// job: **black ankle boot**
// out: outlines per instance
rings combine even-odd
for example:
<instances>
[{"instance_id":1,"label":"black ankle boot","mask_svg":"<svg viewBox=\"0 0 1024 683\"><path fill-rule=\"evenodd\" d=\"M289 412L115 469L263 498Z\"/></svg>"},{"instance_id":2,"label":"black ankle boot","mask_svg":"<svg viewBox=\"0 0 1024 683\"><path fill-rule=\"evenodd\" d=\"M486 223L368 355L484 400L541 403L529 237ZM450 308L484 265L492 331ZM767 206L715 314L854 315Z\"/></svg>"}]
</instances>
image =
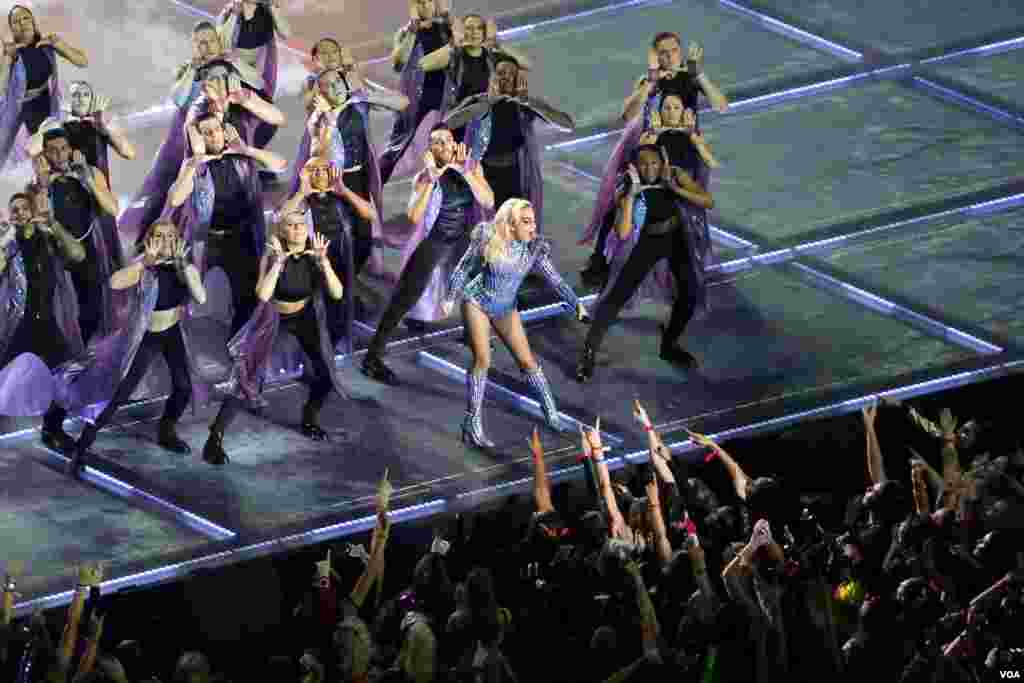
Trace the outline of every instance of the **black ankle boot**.
<instances>
[{"instance_id":1,"label":"black ankle boot","mask_svg":"<svg viewBox=\"0 0 1024 683\"><path fill-rule=\"evenodd\" d=\"M671 364L680 366L688 370L692 370L698 367L698 361L694 356L677 344L675 339L670 339L666 332L666 328L661 326L662 334L662 338L660 350L660 357Z\"/></svg>"},{"instance_id":2,"label":"black ankle boot","mask_svg":"<svg viewBox=\"0 0 1024 683\"><path fill-rule=\"evenodd\" d=\"M159 423L158 436L158 444L166 450L176 453L183 454L187 454L191 453L191 449L189 445L178 436L175 429L176 425L176 421L168 418L162 418Z\"/></svg>"},{"instance_id":3,"label":"black ankle boot","mask_svg":"<svg viewBox=\"0 0 1024 683\"><path fill-rule=\"evenodd\" d=\"M604 288L610 273L610 266L605 260L602 255L595 253L590 259L586 268L580 274L582 282L586 287L599 290Z\"/></svg>"},{"instance_id":4,"label":"black ankle boot","mask_svg":"<svg viewBox=\"0 0 1024 683\"><path fill-rule=\"evenodd\" d=\"M78 440L68 451L70 458L67 467L67 475L74 477L80 477L86 465L89 458L89 450L95 440L98 430L92 425L88 425L83 431Z\"/></svg>"},{"instance_id":5,"label":"black ankle boot","mask_svg":"<svg viewBox=\"0 0 1024 683\"><path fill-rule=\"evenodd\" d=\"M328 440L328 434L319 426L319 407L313 407L310 403L306 403L303 408L303 412L301 428L302 434L315 441L324 441Z\"/></svg>"},{"instance_id":6,"label":"black ankle boot","mask_svg":"<svg viewBox=\"0 0 1024 683\"><path fill-rule=\"evenodd\" d=\"M378 354L368 351L365 357L361 367L363 374L370 378L380 382L394 386L399 384L397 376L384 363L382 359Z\"/></svg>"},{"instance_id":7,"label":"black ankle boot","mask_svg":"<svg viewBox=\"0 0 1024 683\"><path fill-rule=\"evenodd\" d=\"M52 408L44 415L40 434L42 442L49 449L63 453L70 453L76 446L75 440L63 430L63 422L66 415L64 409Z\"/></svg>"},{"instance_id":8,"label":"black ankle boot","mask_svg":"<svg viewBox=\"0 0 1024 683\"><path fill-rule=\"evenodd\" d=\"M576 381L582 383L588 382L592 378L594 371L596 362L594 350L589 343L585 343L576 369Z\"/></svg>"},{"instance_id":9,"label":"black ankle boot","mask_svg":"<svg viewBox=\"0 0 1024 683\"><path fill-rule=\"evenodd\" d=\"M223 433L215 428L211 428L209 437L204 447L202 456L205 462L215 465L222 465L231 461L223 447Z\"/></svg>"}]
</instances>

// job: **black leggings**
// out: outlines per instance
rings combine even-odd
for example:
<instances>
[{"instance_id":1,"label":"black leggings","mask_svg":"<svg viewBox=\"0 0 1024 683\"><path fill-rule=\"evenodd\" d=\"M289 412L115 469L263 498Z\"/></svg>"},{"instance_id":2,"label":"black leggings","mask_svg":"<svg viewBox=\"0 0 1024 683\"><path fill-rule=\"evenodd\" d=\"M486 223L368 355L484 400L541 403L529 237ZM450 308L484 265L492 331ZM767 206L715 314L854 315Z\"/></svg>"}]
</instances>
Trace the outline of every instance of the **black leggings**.
<instances>
[{"instance_id":1,"label":"black leggings","mask_svg":"<svg viewBox=\"0 0 1024 683\"><path fill-rule=\"evenodd\" d=\"M671 271L676 281L677 297L673 303L670 320L664 339L668 342L673 342L681 336L692 316L697 305L696 277L689 260L689 248L684 228L677 228L665 235L653 236L645 233L641 235L611 290L602 297L587 335L586 343L595 351L599 348L607 331L621 310L654 267L663 258L668 258Z\"/></svg>"},{"instance_id":2,"label":"black leggings","mask_svg":"<svg viewBox=\"0 0 1024 683\"><path fill-rule=\"evenodd\" d=\"M372 222L364 219L353 210L352 215L353 224L352 231L353 266L353 275L358 275L369 259L373 248ZM344 174L344 182L347 187L366 201L370 201L368 174L365 167L359 171Z\"/></svg>"},{"instance_id":3,"label":"black leggings","mask_svg":"<svg viewBox=\"0 0 1024 683\"><path fill-rule=\"evenodd\" d=\"M454 252L464 245L464 240L447 242L431 233L416 248L402 272L398 284L378 325L374 336L369 345L368 352L379 356L383 354L388 339L402 319L417 302L422 295L435 269L447 259L452 257Z\"/></svg>"},{"instance_id":4,"label":"black leggings","mask_svg":"<svg viewBox=\"0 0 1024 683\"><path fill-rule=\"evenodd\" d=\"M332 372L321 352L319 330L312 302L308 302L302 310L292 315L281 316L278 334L285 332L291 333L296 339L301 349L311 363L313 371L313 379L310 385L310 392L304 411L308 412L310 418L316 418L333 388ZM243 406L243 400L230 395L224 401L212 428L223 434L233 421Z\"/></svg>"},{"instance_id":5,"label":"black leggings","mask_svg":"<svg viewBox=\"0 0 1024 683\"><path fill-rule=\"evenodd\" d=\"M233 313L230 333L232 337L248 321L256 307L255 289L258 279L258 258L241 233L240 231L224 237L209 235L206 247L206 266L207 272L218 266L223 269L229 281L231 292Z\"/></svg>"},{"instance_id":6,"label":"black leggings","mask_svg":"<svg viewBox=\"0 0 1024 683\"><path fill-rule=\"evenodd\" d=\"M172 386L172 391L165 404L162 420L178 421L184 413L191 398L192 386L186 348L180 324L176 324L166 330L159 332L147 332L142 339L130 369L118 386L111 400L95 420L92 428L83 433L84 447L90 446L97 432L103 429L110 422L118 408L127 402L158 356L163 355L169 370Z\"/></svg>"}]
</instances>

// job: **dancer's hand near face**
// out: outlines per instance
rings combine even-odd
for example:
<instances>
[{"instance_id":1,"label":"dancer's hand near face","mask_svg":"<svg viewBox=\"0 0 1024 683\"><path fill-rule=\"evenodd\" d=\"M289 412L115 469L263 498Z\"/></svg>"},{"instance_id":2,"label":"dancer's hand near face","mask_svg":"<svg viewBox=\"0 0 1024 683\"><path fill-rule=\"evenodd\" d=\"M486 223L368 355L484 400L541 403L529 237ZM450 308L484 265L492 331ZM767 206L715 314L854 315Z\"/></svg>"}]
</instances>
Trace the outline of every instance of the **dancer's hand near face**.
<instances>
[{"instance_id":1,"label":"dancer's hand near face","mask_svg":"<svg viewBox=\"0 0 1024 683\"><path fill-rule=\"evenodd\" d=\"M270 252L272 260L278 260L284 257L284 249L277 235L272 235L265 245Z\"/></svg>"},{"instance_id":2,"label":"dancer's hand near face","mask_svg":"<svg viewBox=\"0 0 1024 683\"><path fill-rule=\"evenodd\" d=\"M321 268L325 268L329 266L328 249L330 242L322 233L314 233L312 241L312 252L317 263Z\"/></svg>"}]
</instances>

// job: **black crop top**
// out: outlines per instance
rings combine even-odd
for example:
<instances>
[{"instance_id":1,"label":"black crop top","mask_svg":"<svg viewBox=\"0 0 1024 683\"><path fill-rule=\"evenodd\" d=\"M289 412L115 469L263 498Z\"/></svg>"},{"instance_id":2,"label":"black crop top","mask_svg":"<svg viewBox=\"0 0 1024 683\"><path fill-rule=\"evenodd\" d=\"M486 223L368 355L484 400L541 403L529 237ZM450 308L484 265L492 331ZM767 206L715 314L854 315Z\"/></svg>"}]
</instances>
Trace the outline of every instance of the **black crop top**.
<instances>
[{"instance_id":1,"label":"black crop top","mask_svg":"<svg viewBox=\"0 0 1024 683\"><path fill-rule=\"evenodd\" d=\"M307 254L299 257L288 256L277 282L273 297L276 301L287 302L297 302L306 299L312 295L318 275L316 266L312 257Z\"/></svg>"},{"instance_id":2,"label":"black crop top","mask_svg":"<svg viewBox=\"0 0 1024 683\"><path fill-rule=\"evenodd\" d=\"M158 296L154 311L161 311L176 308L184 303L188 297L188 290L186 286L181 280L173 264L161 264L155 268L158 281Z\"/></svg>"}]
</instances>

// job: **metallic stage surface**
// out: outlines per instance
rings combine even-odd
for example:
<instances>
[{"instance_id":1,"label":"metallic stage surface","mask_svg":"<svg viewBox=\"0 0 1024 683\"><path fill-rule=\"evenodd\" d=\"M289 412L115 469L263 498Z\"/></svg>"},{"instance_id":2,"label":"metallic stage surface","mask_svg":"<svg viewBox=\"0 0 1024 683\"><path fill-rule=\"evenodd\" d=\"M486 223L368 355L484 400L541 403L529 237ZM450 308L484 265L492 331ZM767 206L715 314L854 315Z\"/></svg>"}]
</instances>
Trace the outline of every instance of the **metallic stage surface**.
<instances>
[{"instance_id":1,"label":"metallic stage surface","mask_svg":"<svg viewBox=\"0 0 1024 683\"><path fill-rule=\"evenodd\" d=\"M504 40L516 44L540 63L530 87L579 117L576 134L545 132L545 219L559 269L582 295L579 272L590 252L575 243L595 198L598 178L617 137L620 100L644 67L646 42L656 30L675 29L706 46L706 71L733 99L732 113L705 113L702 125L722 164L713 181L715 263L709 312L693 321L682 341L703 363L693 374L677 370L659 360L657 324L668 311L650 302L629 311L607 336L593 382L582 387L571 378L585 331L542 284L531 284L519 298L529 336L571 427L601 415L613 467L645 456L645 437L629 416L629 398L641 398L679 457L699 457L683 425L724 438L776 430L805 419L851 412L882 394L905 398L1020 371L1024 366L1022 230L1024 207L1021 154L1024 27L1016 2L891 3L820 0L704 0L544 3L487 0L476 7L497 13ZM215 469L199 457L216 404L186 414L180 430L197 454L173 457L156 447L154 431L167 387L166 370L158 367L95 445L96 457L80 482L63 475L64 458L40 446L34 420L0 421L0 543L7 559L26 562L19 613L68 601L75 563L103 559L111 561L109 590L175 579L194 571L351 534L372 527L373 490L386 468L395 486L394 514L398 521L466 508L530 486L529 433L538 425L553 478L579 477L578 439L543 427L538 406L508 353L497 343L483 419L497 451L485 455L460 444L465 372L471 363L457 316L418 335L403 329L391 342L389 358L404 384L394 389L367 381L355 367L389 290L382 282L366 282L363 293L371 309L352 357L337 358L354 399L329 401L322 418L332 440L312 443L295 430L306 391L297 381L300 360L294 353L275 360L266 410L242 415L225 440L233 462ZM89 51L93 65L83 73L64 67L64 78L87 77L112 98L121 122L140 147L140 161L114 163L113 188L127 202L165 134L170 112L163 99L172 68L186 57L190 26L221 6L213 0L50 2L35 3L43 30L62 32ZM297 32L284 55L278 101L291 120L271 148L292 159L301 131L297 94L309 45L323 33L334 33L357 50L373 80L395 83L385 57L392 29L407 17L404 0L370 4L285 0ZM216 271L195 344L205 375L215 383L227 377L226 334L227 303ZM385 190L386 220L401 221L410 183L398 179ZM921 12L928 3L929 25L901 20L891 12ZM381 142L390 130L390 116L374 115L373 134ZM25 180L23 167L0 179L8 193ZM398 253L389 252L386 264L397 270Z\"/></svg>"}]
</instances>

